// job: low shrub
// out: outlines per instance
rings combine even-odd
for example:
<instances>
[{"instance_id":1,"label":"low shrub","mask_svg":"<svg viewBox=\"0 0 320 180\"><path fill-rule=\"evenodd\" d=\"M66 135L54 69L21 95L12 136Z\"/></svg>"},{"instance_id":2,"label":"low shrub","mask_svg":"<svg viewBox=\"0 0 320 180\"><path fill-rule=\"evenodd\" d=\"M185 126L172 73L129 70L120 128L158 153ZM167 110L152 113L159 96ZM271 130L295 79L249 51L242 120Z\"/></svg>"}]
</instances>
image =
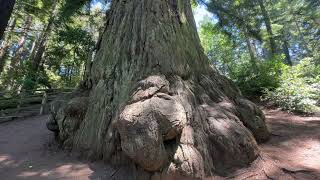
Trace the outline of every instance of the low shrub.
<instances>
[{"instance_id":1,"label":"low shrub","mask_svg":"<svg viewBox=\"0 0 320 180\"><path fill-rule=\"evenodd\" d=\"M257 67L253 67L250 63L241 66L237 66L238 68L234 70L231 77L235 82L241 90L244 95L249 96L258 96L262 95L265 89L271 90L275 89L279 87L280 81L279 77L281 76L282 69L286 66L283 62L282 58L274 58L267 61L261 61L257 62Z\"/></svg>"},{"instance_id":2,"label":"low shrub","mask_svg":"<svg viewBox=\"0 0 320 180\"><path fill-rule=\"evenodd\" d=\"M268 101L280 107L285 110L296 112L305 113L310 113L319 112L320 110L319 104L320 100L320 66L314 64L311 58L305 58L297 65L292 67L286 66L282 69L282 73L279 79L279 87L272 90L266 88L262 99L265 101Z\"/></svg>"}]
</instances>

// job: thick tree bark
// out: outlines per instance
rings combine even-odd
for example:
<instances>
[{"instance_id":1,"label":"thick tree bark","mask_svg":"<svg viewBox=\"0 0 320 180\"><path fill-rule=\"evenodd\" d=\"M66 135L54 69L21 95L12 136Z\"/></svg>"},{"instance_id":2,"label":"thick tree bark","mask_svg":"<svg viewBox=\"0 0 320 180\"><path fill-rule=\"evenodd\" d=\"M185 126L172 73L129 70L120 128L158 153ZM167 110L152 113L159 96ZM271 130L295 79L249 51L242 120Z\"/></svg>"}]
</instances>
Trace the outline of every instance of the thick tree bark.
<instances>
[{"instance_id":1,"label":"thick tree bark","mask_svg":"<svg viewBox=\"0 0 320 180\"><path fill-rule=\"evenodd\" d=\"M276 55L277 51L276 43L275 41L273 32L271 22L269 15L269 14L266 9L264 4L264 0L258 0L259 4L264 20L266 27L268 33L271 53L272 56Z\"/></svg>"},{"instance_id":2,"label":"thick tree bark","mask_svg":"<svg viewBox=\"0 0 320 180\"><path fill-rule=\"evenodd\" d=\"M53 104L53 113L47 124L49 129L55 131L64 147L81 152L91 158L103 159L115 165L122 165L126 168L112 178L119 179L129 179L140 179L161 178L166 175L179 176L188 176L194 178L202 178L216 174L224 174L233 170L237 167L247 165L257 157L259 152L256 140L260 142L268 139L269 135L264 119L263 113L252 103L242 97L238 89L230 80L218 74L216 70L210 66L201 46L197 32L190 4L187 0L118 0L112 2L110 12L100 48L92 64L89 78L82 84L80 89L67 102L65 97Z\"/></svg>"},{"instance_id":3,"label":"thick tree bark","mask_svg":"<svg viewBox=\"0 0 320 180\"><path fill-rule=\"evenodd\" d=\"M15 0L0 0L0 39L2 39L9 20L15 3Z\"/></svg>"}]
</instances>

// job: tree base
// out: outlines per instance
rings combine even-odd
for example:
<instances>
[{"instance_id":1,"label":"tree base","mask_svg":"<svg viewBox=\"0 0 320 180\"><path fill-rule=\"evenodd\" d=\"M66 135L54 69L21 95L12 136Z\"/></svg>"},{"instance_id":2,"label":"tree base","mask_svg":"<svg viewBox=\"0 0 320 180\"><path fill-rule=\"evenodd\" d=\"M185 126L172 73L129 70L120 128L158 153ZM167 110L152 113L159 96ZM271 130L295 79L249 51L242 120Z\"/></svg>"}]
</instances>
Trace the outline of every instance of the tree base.
<instances>
[{"instance_id":1,"label":"tree base","mask_svg":"<svg viewBox=\"0 0 320 180\"><path fill-rule=\"evenodd\" d=\"M152 75L136 83L134 87L126 99L116 95L116 89L109 90L108 82L100 80L87 97L80 97L81 93L69 98L72 99L58 108L53 104L54 110L48 123L52 127L59 127L52 130L57 132L64 147L74 150L80 150L90 158L103 159L115 165L134 164L138 165L139 173L135 175L157 178L164 176L184 176L201 179L207 176L217 175L225 175L239 167L247 165L258 157L259 151L257 143L265 141L269 138L269 134L263 113L251 102L243 98L238 90L231 81L217 73L192 77L185 80L178 76Z\"/></svg>"}]
</instances>

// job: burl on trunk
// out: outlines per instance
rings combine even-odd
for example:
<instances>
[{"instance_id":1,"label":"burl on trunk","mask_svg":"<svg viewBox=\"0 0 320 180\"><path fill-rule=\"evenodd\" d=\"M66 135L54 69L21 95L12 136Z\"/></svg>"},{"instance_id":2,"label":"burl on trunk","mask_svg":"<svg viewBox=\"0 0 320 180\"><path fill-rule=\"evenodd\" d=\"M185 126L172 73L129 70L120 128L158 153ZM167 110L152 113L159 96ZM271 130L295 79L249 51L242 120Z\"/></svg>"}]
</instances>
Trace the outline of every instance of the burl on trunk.
<instances>
[{"instance_id":1,"label":"burl on trunk","mask_svg":"<svg viewBox=\"0 0 320 180\"><path fill-rule=\"evenodd\" d=\"M245 99L235 85L225 77L220 75L215 68L210 66L200 44L189 0L114 0L108 13L106 27L99 50L81 87L72 95L56 101L52 106L53 112L48 123L49 129L55 131L64 147L81 152L90 158L103 159L115 165L125 165L133 168L135 179L162 177L160 175L185 176L199 179L216 174L223 175L239 167L246 165L255 160L259 153L257 142L261 142L267 140L269 136L263 113L251 102Z\"/></svg>"}]
</instances>

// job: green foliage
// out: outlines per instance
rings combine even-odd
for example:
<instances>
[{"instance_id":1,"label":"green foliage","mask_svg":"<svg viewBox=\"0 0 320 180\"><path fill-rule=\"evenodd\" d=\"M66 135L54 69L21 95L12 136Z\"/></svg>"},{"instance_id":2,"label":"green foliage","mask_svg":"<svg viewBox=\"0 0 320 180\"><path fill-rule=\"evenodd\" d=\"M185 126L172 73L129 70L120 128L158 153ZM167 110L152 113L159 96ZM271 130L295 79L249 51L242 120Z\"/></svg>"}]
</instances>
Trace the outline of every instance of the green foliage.
<instances>
[{"instance_id":1,"label":"green foliage","mask_svg":"<svg viewBox=\"0 0 320 180\"><path fill-rule=\"evenodd\" d=\"M90 52L94 46L94 42L92 36L79 25L72 25L74 26L67 27L60 30L52 40L48 48L46 56L48 59L46 70L50 76L49 80L53 85L62 86L73 87L77 85L81 78L82 73L83 69L83 65L89 57ZM57 72L56 76L49 71ZM74 78L70 78L71 75ZM60 83L57 81L61 81Z\"/></svg>"},{"instance_id":2,"label":"green foliage","mask_svg":"<svg viewBox=\"0 0 320 180\"><path fill-rule=\"evenodd\" d=\"M88 3L91 0L85 1L81 0L77 1L65 0L17 0L16 6L12 16L14 27L11 31L7 33L5 43L1 43L0 52L2 49L2 44L9 44L5 56L0 57L0 62L6 62L0 77L0 89L6 91L15 93L22 89L49 88L63 88L68 87L72 88L78 85L82 77L85 62L88 60L92 50L99 36L99 31L104 24L104 19L107 0L95 1L102 3L102 8L97 7L91 9ZM17 47L20 42L23 42L19 53L18 54ZM39 57L37 52L42 52ZM66 9L69 11L66 15ZM32 19L27 22L26 19Z\"/></svg>"},{"instance_id":3,"label":"green foliage","mask_svg":"<svg viewBox=\"0 0 320 180\"><path fill-rule=\"evenodd\" d=\"M266 61L258 63L256 68L253 68L250 63L245 63L239 66L235 66L231 77L236 83L244 94L249 96L254 95L261 95L264 89L272 90L278 87L280 83L279 77L281 76L282 69L286 66L283 62L282 57L276 57Z\"/></svg>"},{"instance_id":4,"label":"green foliage","mask_svg":"<svg viewBox=\"0 0 320 180\"><path fill-rule=\"evenodd\" d=\"M197 0L191 0L191 4L192 8L196 8L198 5L198 4Z\"/></svg>"},{"instance_id":5,"label":"green foliage","mask_svg":"<svg viewBox=\"0 0 320 180\"><path fill-rule=\"evenodd\" d=\"M198 0L207 7L208 11L216 15L218 22L218 26L220 27L221 31L230 36L234 36L234 29L244 31L254 38L261 40L260 30L262 24L261 17L257 3L251 0L210 0L206 1L202 0Z\"/></svg>"},{"instance_id":6,"label":"green foliage","mask_svg":"<svg viewBox=\"0 0 320 180\"><path fill-rule=\"evenodd\" d=\"M63 6L61 11L60 18L67 19L69 18L77 12L79 12L83 6L89 3L90 3L91 0L65 0L65 2Z\"/></svg>"},{"instance_id":7,"label":"green foliage","mask_svg":"<svg viewBox=\"0 0 320 180\"><path fill-rule=\"evenodd\" d=\"M319 102L319 86L320 42L319 3L307 0L295 0L289 1L285 0L271 1L255 1L246 0L242 1L236 0L207 0L209 1L199 1L206 6L208 11L213 13L215 17L213 21L208 18L202 22L199 33L202 44L205 52L209 57L209 61L215 65L219 71L234 81L242 91L244 95L253 96L267 94L265 98L286 109L304 112L308 112L315 111L315 104ZM273 46L274 52L271 47L271 41L274 41ZM267 29L267 22L271 27ZM294 65L293 67L284 64ZM270 19L269 23L266 19Z\"/></svg>"},{"instance_id":8,"label":"green foliage","mask_svg":"<svg viewBox=\"0 0 320 180\"><path fill-rule=\"evenodd\" d=\"M229 75L230 66L232 66L232 59L234 59L235 53L233 50L234 48L234 44L232 40L226 35L220 31L218 27L216 26L207 18L202 22L199 34L200 34L200 39L205 52L208 56L210 60L220 71L222 73L225 75Z\"/></svg>"},{"instance_id":9,"label":"green foliage","mask_svg":"<svg viewBox=\"0 0 320 180\"><path fill-rule=\"evenodd\" d=\"M261 95L264 89L275 89L279 84L279 78L281 74L281 70L284 66L283 62L284 57L282 55L276 56L272 58L261 61L257 57L256 67L255 68L250 60L247 48L243 43L243 37L240 35L236 35L240 38L232 38L224 33L220 31L219 27L215 25L207 19L202 22L199 34L205 53L208 55L210 62L214 64L220 72L232 79L239 87L245 95L251 96L252 95Z\"/></svg>"},{"instance_id":10,"label":"green foliage","mask_svg":"<svg viewBox=\"0 0 320 180\"><path fill-rule=\"evenodd\" d=\"M270 90L266 89L263 99L264 100L270 101L276 105L286 110L305 113L311 113L315 112L320 111L319 103L320 101L320 65L314 65L311 58L305 58L301 63L293 67L286 66L282 69L283 73L280 77L280 86L274 90Z\"/></svg>"}]
</instances>

